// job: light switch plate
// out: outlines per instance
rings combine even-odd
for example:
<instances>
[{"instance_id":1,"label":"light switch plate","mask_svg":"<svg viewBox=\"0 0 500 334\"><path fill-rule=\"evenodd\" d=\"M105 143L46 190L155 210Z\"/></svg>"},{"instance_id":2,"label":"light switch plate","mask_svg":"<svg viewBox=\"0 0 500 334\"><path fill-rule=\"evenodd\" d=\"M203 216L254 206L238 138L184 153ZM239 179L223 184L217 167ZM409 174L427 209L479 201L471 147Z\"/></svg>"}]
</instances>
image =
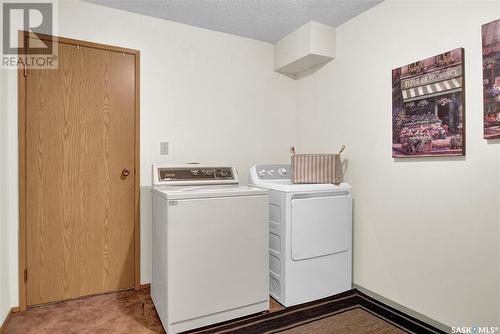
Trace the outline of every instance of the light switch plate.
<instances>
[{"instance_id":1,"label":"light switch plate","mask_svg":"<svg viewBox=\"0 0 500 334\"><path fill-rule=\"evenodd\" d=\"M166 142L160 142L160 155L168 155L169 150L169 146L168 144L170 143Z\"/></svg>"}]
</instances>

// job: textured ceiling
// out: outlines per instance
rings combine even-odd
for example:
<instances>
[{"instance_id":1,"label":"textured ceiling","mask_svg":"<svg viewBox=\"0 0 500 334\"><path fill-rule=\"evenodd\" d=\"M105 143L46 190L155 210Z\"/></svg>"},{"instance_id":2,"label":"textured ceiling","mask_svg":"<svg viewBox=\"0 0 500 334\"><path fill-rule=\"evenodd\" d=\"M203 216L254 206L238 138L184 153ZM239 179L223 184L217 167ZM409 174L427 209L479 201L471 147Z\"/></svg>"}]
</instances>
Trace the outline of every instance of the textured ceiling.
<instances>
[{"instance_id":1,"label":"textured ceiling","mask_svg":"<svg viewBox=\"0 0 500 334\"><path fill-rule=\"evenodd\" d=\"M275 42L309 21L314 21L334 26L338 26L346 21L381 2L383 0L134 0L84 0L84 1L96 4L142 14L213 30L270 42Z\"/></svg>"}]
</instances>

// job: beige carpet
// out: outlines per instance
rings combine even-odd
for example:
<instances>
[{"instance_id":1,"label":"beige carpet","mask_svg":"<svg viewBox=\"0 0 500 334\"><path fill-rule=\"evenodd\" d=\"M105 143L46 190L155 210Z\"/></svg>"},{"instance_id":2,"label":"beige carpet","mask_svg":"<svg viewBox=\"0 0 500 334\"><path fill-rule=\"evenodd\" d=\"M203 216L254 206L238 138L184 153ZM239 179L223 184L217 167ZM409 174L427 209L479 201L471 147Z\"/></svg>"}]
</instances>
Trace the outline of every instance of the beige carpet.
<instances>
[{"instance_id":1,"label":"beige carpet","mask_svg":"<svg viewBox=\"0 0 500 334\"><path fill-rule=\"evenodd\" d=\"M91 297L32 308L27 311L15 314L6 325L4 334L53 334L86 333L90 334L101 333L129 333L146 334L165 333L151 300L148 289L137 291L127 291ZM405 331L386 321L370 312L361 305L354 305L348 301L354 298L349 291L345 296L337 301L320 301L286 309L272 299L269 314L259 314L203 329L191 331L195 333L240 333L244 334L267 333L308 334L337 334L341 333L358 334L372 334L423 333L428 331L412 330ZM330 308L330 303L341 306Z\"/></svg>"}]
</instances>

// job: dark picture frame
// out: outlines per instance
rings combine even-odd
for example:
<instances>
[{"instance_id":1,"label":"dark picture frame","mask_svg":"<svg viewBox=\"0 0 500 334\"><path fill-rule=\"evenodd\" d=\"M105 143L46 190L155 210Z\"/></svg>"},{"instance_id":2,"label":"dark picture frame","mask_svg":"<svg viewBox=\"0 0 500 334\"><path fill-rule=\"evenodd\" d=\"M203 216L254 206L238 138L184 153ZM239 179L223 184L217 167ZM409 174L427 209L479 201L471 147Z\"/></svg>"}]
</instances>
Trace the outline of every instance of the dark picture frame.
<instances>
[{"instance_id":1,"label":"dark picture frame","mask_svg":"<svg viewBox=\"0 0 500 334\"><path fill-rule=\"evenodd\" d=\"M486 139L496 139L500 138L500 19L482 25L482 53L483 75L483 104L484 124L483 137Z\"/></svg>"},{"instance_id":2,"label":"dark picture frame","mask_svg":"<svg viewBox=\"0 0 500 334\"><path fill-rule=\"evenodd\" d=\"M457 48L392 70L392 146L393 158L448 156L465 156L465 87L464 48Z\"/></svg>"}]
</instances>

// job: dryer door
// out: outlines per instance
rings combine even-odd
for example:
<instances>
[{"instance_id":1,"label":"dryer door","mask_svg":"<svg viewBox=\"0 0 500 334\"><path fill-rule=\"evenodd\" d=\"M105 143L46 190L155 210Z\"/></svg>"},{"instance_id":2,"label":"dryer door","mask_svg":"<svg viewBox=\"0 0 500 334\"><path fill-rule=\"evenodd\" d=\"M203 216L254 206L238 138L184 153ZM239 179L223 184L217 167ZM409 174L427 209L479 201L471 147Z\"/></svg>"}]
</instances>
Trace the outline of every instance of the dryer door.
<instances>
[{"instance_id":1,"label":"dryer door","mask_svg":"<svg viewBox=\"0 0 500 334\"><path fill-rule=\"evenodd\" d=\"M350 245L350 221L351 199L347 196L324 196L326 197L304 198L292 199L291 246L291 254L292 260L300 260L328 255L345 251L349 249Z\"/></svg>"}]
</instances>

